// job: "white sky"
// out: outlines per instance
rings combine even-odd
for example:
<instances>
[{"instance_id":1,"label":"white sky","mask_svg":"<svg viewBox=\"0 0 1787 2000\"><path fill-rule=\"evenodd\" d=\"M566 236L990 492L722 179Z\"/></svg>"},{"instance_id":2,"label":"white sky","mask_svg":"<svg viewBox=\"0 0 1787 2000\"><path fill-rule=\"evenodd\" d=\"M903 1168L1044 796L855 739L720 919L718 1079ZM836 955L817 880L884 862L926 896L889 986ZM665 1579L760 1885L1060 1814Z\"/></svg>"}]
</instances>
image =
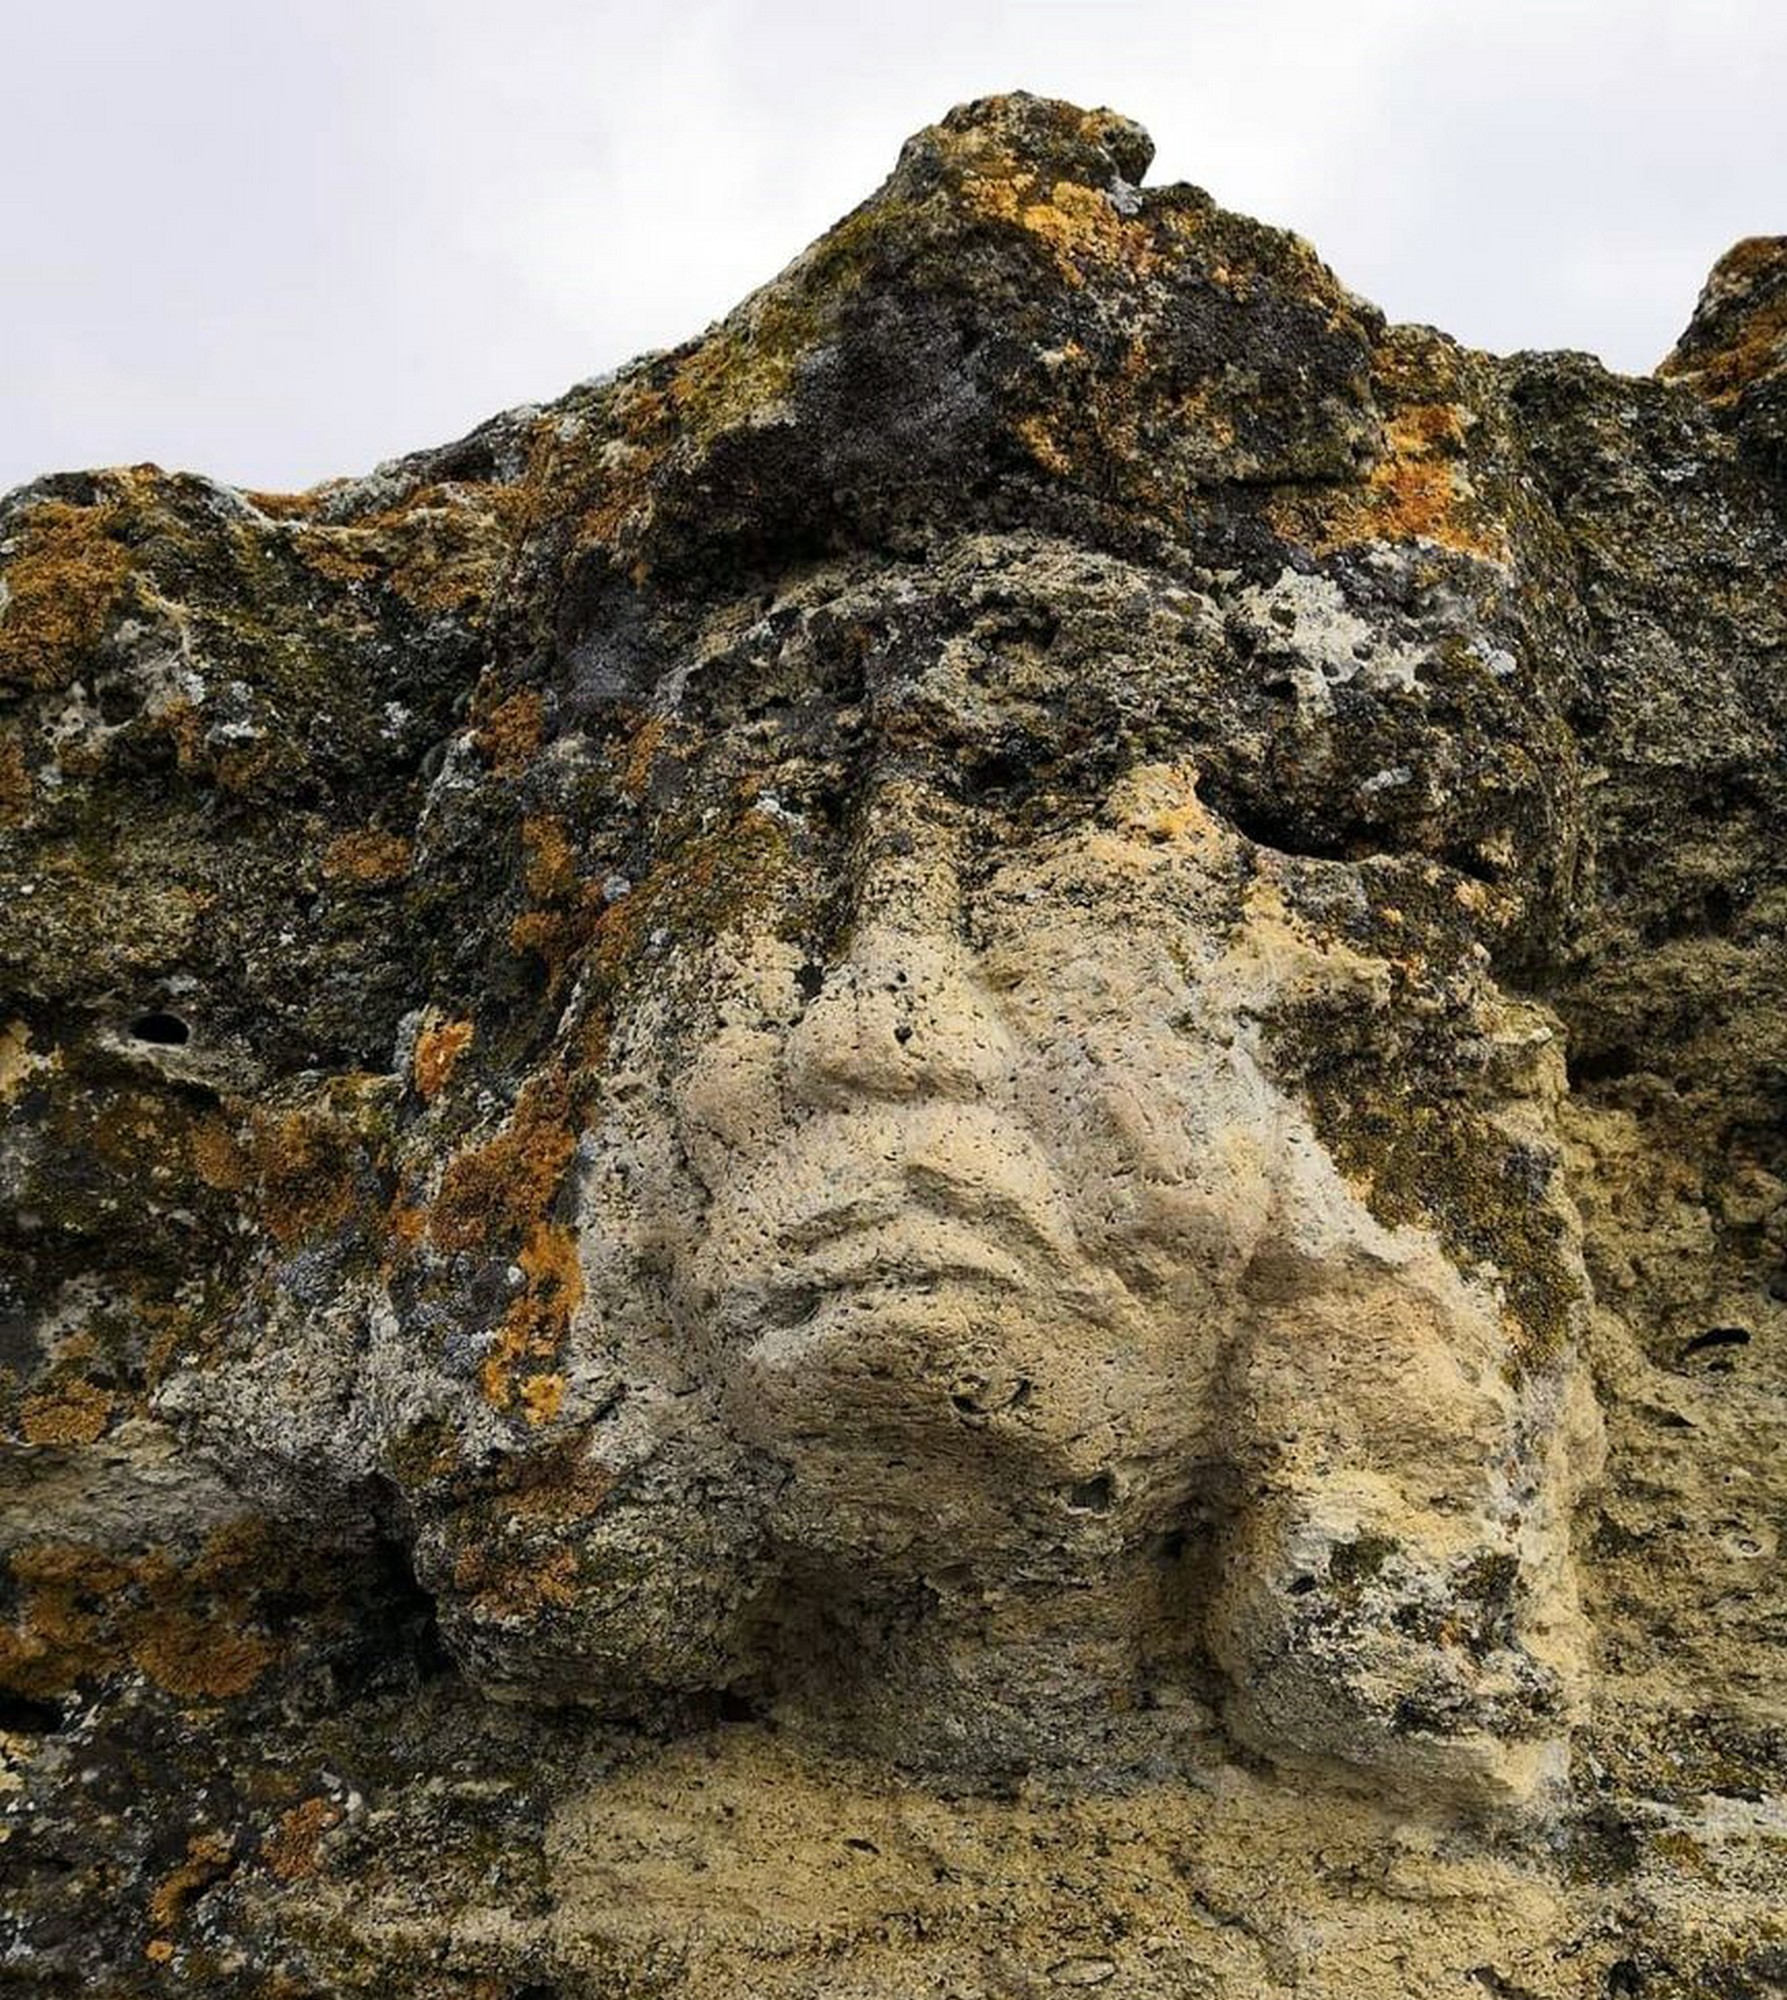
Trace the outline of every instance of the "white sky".
<instances>
[{"instance_id":1,"label":"white sky","mask_svg":"<svg viewBox=\"0 0 1787 2000\"><path fill-rule=\"evenodd\" d=\"M1014 86L1114 107L1147 124L1159 147L1152 180L1192 179L1226 204L1302 230L1353 290L1483 347L1586 347L1621 369L1648 370L1675 339L1712 260L1740 235L1787 231L1787 0L997 0L679 0L671 7L574 0L0 0L0 489L49 469L152 459L255 486L292 487L457 435L497 407L545 398L640 351L696 333L877 185L906 135L964 98Z\"/></svg>"}]
</instances>

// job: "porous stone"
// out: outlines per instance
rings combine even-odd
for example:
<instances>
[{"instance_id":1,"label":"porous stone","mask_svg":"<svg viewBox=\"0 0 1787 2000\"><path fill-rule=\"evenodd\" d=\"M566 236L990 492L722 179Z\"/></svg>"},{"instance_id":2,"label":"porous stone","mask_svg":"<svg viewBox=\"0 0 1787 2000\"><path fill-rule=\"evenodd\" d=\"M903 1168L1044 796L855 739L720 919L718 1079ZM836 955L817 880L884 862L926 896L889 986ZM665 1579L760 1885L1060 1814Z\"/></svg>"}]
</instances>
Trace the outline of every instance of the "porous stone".
<instances>
[{"instance_id":1,"label":"porous stone","mask_svg":"<svg viewBox=\"0 0 1787 2000\"><path fill-rule=\"evenodd\" d=\"M0 1423L0 1843L7 1977L29 1991L280 1996L958 1995L1762 1996L1787 1985L1781 1522L1787 1497L1787 840L1783 239L1739 244L1655 379L1617 378L1580 355L1492 357L1381 318L1293 237L1144 179L1152 146L1129 119L1018 94L965 105L907 143L886 186L708 334L357 480L273 496L145 467L45 479L0 501Z\"/></svg>"}]
</instances>

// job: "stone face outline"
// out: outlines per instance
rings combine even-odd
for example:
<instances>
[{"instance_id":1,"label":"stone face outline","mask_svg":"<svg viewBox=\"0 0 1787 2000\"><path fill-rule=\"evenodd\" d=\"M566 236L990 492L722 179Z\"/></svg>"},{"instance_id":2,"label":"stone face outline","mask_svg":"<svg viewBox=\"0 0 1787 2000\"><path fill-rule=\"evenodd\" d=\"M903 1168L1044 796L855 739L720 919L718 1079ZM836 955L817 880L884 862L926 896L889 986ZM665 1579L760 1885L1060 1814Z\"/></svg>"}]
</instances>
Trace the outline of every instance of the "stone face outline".
<instances>
[{"instance_id":1,"label":"stone face outline","mask_svg":"<svg viewBox=\"0 0 1787 2000\"><path fill-rule=\"evenodd\" d=\"M47 480L0 506L1 930L14 997L0 1022L7 1424L27 1479L9 1490L3 1670L53 1849L116 1877L117 1846L61 1749L116 1731L169 1823L334 1688L305 1759L384 1755L391 1688L453 1784L511 1739L558 1802L554 1927L572 1980L607 1977L606 1940L689 1941L676 1827L617 1872L603 1830L710 1765L810 1801L726 1873L742 1925L769 1894L796 1924L843 1809L895 1826L914 1798L978 1791L981 1868L1034 1836L1011 1791L1043 1787L1083 1836L1100 1919L1133 1903L1104 1847L1176 1828L1153 1888L1182 1980L1057 1932L1057 1895L958 1894L1021 1934L1003 1969L1260 1990L1207 1926L1238 1899L1261 1923L1228 1942L1294 1984L1310 1908L1356 1953L1335 1989L1375 1992L1382 1947L1535 1994L1772 1979L1779 1436L1782 647L1778 238L1724 259L1664 380L1618 381L1578 357L1476 356L1351 300L1304 247L1183 189L1137 189L1124 126L1016 98L967 107L912 143L886 189L706 338L374 475L301 496L253 496L148 468ZM391 1984L350 1792L334 1780L260 1824L251 1808L70 1932L63 1889L34 1890L58 1978L178 1960L189 1933L287 1942L333 1898L346 1984ZM490 1917L478 1871L455 1878L468 1944L526 1984L541 1937ZM870 1901L921 1930L952 1902L928 1864L877 1874ZM857 1227L826 1187L886 1200L905 1207ZM1495 1917L1457 1911L1493 1875ZM812 1985L804 1944L773 1977Z\"/></svg>"}]
</instances>

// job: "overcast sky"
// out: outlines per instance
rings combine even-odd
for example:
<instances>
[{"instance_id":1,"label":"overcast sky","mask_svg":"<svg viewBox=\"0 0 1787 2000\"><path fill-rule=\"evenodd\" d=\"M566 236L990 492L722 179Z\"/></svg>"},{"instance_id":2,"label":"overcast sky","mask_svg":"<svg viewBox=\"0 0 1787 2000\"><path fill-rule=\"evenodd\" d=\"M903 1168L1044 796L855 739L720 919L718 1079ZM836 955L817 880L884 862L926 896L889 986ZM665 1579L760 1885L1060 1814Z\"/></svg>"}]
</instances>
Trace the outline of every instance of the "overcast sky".
<instances>
[{"instance_id":1,"label":"overcast sky","mask_svg":"<svg viewBox=\"0 0 1787 2000\"><path fill-rule=\"evenodd\" d=\"M1620 369L1648 370L1674 341L1713 258L1741 235L1787 230L1787 0L1081 0L687 1L670 8L557 0L0 0L0 490L49 469L151 459L259 487L294 487L459 434L495 408L547 397L644 349L698 332L879 183L906 135L961 99L1012 86L1113 106L1148 125L1159 149L1151 180L1195 180L1224 203L1301 230L1354 290L1483 347L1585 347Z\"/></svg>"}]
</instances>

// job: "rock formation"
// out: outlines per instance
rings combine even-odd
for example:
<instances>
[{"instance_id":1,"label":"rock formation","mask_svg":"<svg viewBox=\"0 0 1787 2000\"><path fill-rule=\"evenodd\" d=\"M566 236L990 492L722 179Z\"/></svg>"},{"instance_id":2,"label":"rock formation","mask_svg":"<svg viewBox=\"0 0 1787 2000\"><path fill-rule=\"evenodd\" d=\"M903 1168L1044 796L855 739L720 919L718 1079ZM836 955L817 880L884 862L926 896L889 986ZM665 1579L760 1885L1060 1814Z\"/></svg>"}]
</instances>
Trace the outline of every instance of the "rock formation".
<instances>
[{"instance_id":1,"label":"rock formation","mask_svg":"<svg viewBox=\"0 0 1787 2000\"><path fill-rule=\"evenodd\" d=\"M707 335L360 479L274 496L147 468L46 478L0 502L0 1095L4 1965L24 1992L503 2000L935 1995L1762 1996L1787 1991L1787 1605L1776 1548L1787 1502L1787 238L1739 244L1654 380L1567 355L1484 356L1355 299L1297 238L1144 179L1151 146L1127 119L1018 95L967 105L910 141L885 187Z\"/></svg>"}]
</instances>

